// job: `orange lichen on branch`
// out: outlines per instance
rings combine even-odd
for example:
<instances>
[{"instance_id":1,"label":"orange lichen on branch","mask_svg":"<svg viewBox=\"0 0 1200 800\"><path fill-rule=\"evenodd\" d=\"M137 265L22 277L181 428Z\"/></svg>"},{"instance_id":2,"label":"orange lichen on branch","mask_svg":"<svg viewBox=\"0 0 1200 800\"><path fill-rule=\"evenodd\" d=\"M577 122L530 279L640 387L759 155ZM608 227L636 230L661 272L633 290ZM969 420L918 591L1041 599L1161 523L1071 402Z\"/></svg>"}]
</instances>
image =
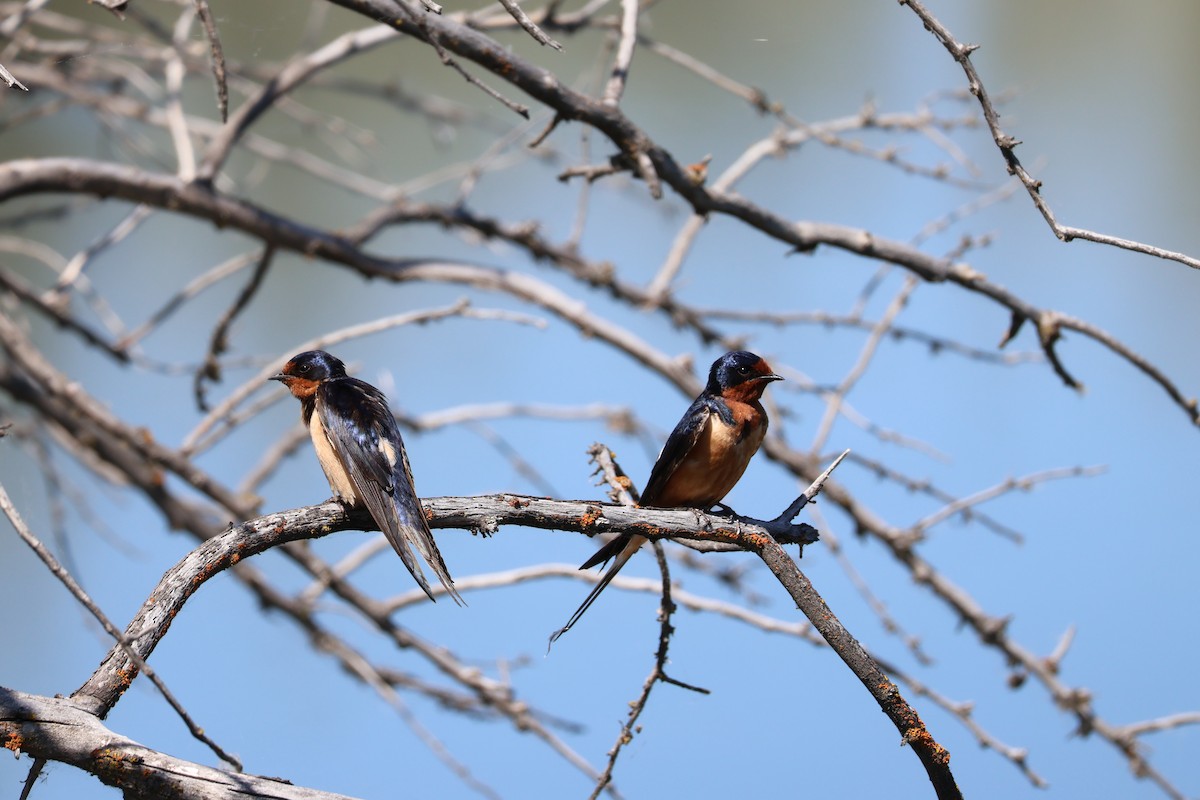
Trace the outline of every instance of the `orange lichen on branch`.
<instances>
[{"instance_id":1,"label":"orange lichen on branch","mask_svg":"<svg viewBox=\"0 0 1200 800\"><path fill-rule=\"evenodd\" d=\"M601 508L594 506L588 506L585 512L580 518L581 531L586 532L593 528L596 524L604 515Z\"/></svg>"},{"instance_id":2,"label":"orange lichen on branch","mask_svg":"<svg viewBox=\"0 0 1200 800\"><path fill-rule=\"evenodd\" d=\"M205 564L202 569L195 573L190 580L191 589L193 593L214 575L222 571L227 567L238 563L243 556L236 549L227 554L225 558L216 560ZM244 544L239 543L238 548L243 548Z\"/></svg>"},{"instance_id":3,"label":"orange lichen on branch","mask_svg":"<svg viewBox=\"0 0 1200 800\"><path fill-rule=\"evenodd\" d=\"M4 738L4 747L18 754L22 753L24 740L18 730L10 730Z\"/></svg>"},{"instance_id":4,"label":"orange lichen on branch","mask_svg":"<svg viewBox=\"0 0 1200 800\"><path fill-rule=\"evenodd\" d=\"M755 532L739 531L734 531L736 537L729 540L734 543L742 545L756 552L761 552L770 544L775 542L769 535Z\"/></svg>"},{"instance_id":5,"label":"orange lichen on branch","mask_svg":"<svg viewBox=\"0 0 1200 800\"><path fill-rule=\"evenodd\" d=\"M919 720L917 726L907 729L904 734L904 743L918 747L922 750L931 754L937 763L944 765L949 764L950 756L948 751L936 742L925 727Z\"/></svg>"}]
</instances>

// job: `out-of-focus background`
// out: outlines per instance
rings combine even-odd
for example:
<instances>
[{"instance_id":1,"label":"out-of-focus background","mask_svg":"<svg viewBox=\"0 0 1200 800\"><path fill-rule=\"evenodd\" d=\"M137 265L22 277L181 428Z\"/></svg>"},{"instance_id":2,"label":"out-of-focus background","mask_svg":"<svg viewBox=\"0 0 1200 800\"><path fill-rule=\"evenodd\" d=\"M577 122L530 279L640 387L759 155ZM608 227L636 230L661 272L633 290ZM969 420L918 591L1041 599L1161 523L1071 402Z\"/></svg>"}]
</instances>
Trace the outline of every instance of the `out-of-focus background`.
<instances>
[{"instance_id":1,"label":"out-of-focus background","mask_svg":"<svg viewBox=\"0 0 1200 800\"><path fill-rule=\"evenodd\" d=\"M919 285L895 325L991 353L1015 353L1014 363L995 363L901 337L884 337L819 452L854 454L963 499L1009 480L1058 468L1105 466L1101 473L1046 481L977 506L1022 540L956 518L930 529L920 554L1035 654L1049 656L1069 630L1075 633L1058 678L1092 694L1095 714L1117 727L1200 710L1196 686L1199 430L1157 384L1110 350L1069 331L1056 350L1086 391L1069 390L1043 360L1031 325L997 352L1010 320L1002 307L953 285ZM224 382L209 386L214 402L313 336L368 320L457 302L530 314L546 325L462 318L392 329L331 348L413 418L468 404L509 403L629 410L646 429L636 436L594 417L505 416L405 435L421 496L507 492L601 499L584 450L603 440L639 485L690 397L636 360L511 295L449 284L369 282L339 266L280 252L260 291L232 329ZM1192 2L930 0L930 9L960 40L980 45L972 59L1060 221L1199 256L1196 55L1200 8ZM498 797L585 797L593 783L565 759L504 721L445 711L420 691L402 691L403 714L309 646L304 634L225 574L209 582L189 603L150 661L213 739L243 757L248 771L360 797L473 796L478 791L435 755L430 735ZM972 236L962 260L1027 302L1089 321L1150 361L1191 397L1200 389L1196 343L1200 274L1183 264L1082 241L1059 243L1022 189L1009 192L1002 158L982 125L925 134L851 125L838 143L814 141L758 165L736 192L786 218L854 226L943 256ZM924 771L862 687L828 650L730 618L678 610L669 673L712 694L658 685L614 771L622 796L931 797ZM534 220L548 241L565 242L580 212L581 182L553 179L566 166L606 160L614 148L594 130L580 155L582 126L563 122L538 152L525 147L548 121L545 108L502 148L518 119L441 63L431 48L403 38L339 66L291 99L308 110L353 121L341 132L272 111L251 134L355 163L357 171L420 202L448 204L462 188L462 170L496 145L469 196L469 209L511 224ZM1037 680L1012 689L1009 665L834 505L817 503L825 543L806 548L801 567L849 629L868 647L950 701L971 705L970 720L1003 745L1023 749L1051 798L1196 796L1197 728L1176 726L1138 740L1167 787L1135 777L1125 756L1057 707ZM863 113L979 117L961 69L906 6L878 1L724 3L676 0L644 10L639 30L779 102L794 118L815 126ZM659 629L654 594L611 590L548 655L545 637L564 622L591 585L559 577L466 594L469 608L425 603L396 615L402 626L513 686L578 755L600 768L651 666ZM37 432L27 408L0 394L0 415L32 433L0 442L0 480L30 523L118 625L130 619L164 570L195 546L136 493L106 485ZM863 314L878 321L905 283L902 270L827 247L802 255L727 217L714 216L700 233L672 288L679 301L703 310L850 313L875 277ZM110 643L6 525L0 536L0 685L42 695L68 694L87 678ZM134 328L198 275L255 245L246 235L159 212L91 262L70 308L101 329L90 291ZM683 164L711 154L710 180L780 124L641 44L620 108ZM774 430L800 451L810 447L832 389L854 370L870 331L841 325L778 325L712 318L789 377L770 388ZM508 246L433 224L396 226L368 245L373 254L464 260L536 276L670 355L690 355L698 378L720 351L655 311L634 309ZM199 421L190 374L123 367L13 303L2 311L32 321L33 340L54 365L125 420L176 447ZM136 133L31 82L32 91L0 98L4 159L73 155L174 172L165 138ZM690 211L669 189L660 203L626 175L599 179L590 192L578 253L640 286L654 279ZM309 51L368 21L336 7L315 18L306 3L211 3L226 56L264 81L307 42ZM323 229L353 225L379 202L242 148L229 165L234 194ZM457 578L545 563L580 564L597 545L574 534L506 528L490 538L439 530L438 544ZM1037 794L1029 779L951 714L902 685L941 745L965 794L976 800ZM146 361L193 365L203 358L212 328L245 284L245 272L195 297L142 343ZM283 397L196 460L205 471L234 487L271 446L299 426L296 403ZM138 680L106 723L152 748L212 764L156 693ZM903 529L946 505L859 462L845 463L834 478L875 514ZM497 39L591 94L609 56L603 32L555 33L566 52L540 48L520 31L496 32ZM5 232L44 242L69 258L114 228L133 206L105 201ZM159 101L119 22L97 5L50 3L46 10L109 29L100 52L64 57L57 69L91 57L129 66L120 79ZM773 518L804 484L761 455L726 501L742 515ZM329 494L312 454L303 448L259 489L263 512L317 503ZM747 554L705 556L705 563L744 566L754 612L793 623L801 618L780 588ZM331 609L329 624L379 662L435 683L441 676L407 652L387 649L358 621ZM85 773L52 763L33 796L42 799L116 796ZM399 562L385 554L355 577L379 597L412 588ZM382 82L449 111L435 123L406 101L381 102L356 88ZM45 288L55 277L26 255L5 247L0 268ZM734 605L749 602L700 572L676 572L686 590ZM182 98L188 113L215 119L212 80L189 77ZM310 580L281 556L254 559L280 587L300 591ZM344 532L311 545L332 561L369 541ZM0 758L0 792L16 796L29 759ZM182 6L132 2L169 32ZM34 455L33 441L49 446L62 486L49 486ZM886 627L872 600L919 643L928 665ZM0 220L49 204L38 196L0 203ZM641 554L625 573L657 579L653 558ZM895 152L897 164L852 151L846 141ZM903 168L952 166L951 182ZM504 94L526 103L519 91L467 65Z\"/></svg>"}]
</instances>

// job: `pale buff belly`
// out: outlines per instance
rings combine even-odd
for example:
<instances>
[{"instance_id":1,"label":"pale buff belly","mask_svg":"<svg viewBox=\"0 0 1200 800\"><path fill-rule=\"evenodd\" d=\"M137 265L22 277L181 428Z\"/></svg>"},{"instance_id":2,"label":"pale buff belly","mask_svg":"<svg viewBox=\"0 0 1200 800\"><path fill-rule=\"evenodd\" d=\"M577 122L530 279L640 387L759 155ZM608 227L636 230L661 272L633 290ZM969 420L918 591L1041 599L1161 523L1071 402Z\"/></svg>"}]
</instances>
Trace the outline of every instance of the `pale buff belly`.
<instances>
[{"instance_id":1,"label":"pale buff belly","mask_svg":"<svg viewBox=\"0 0 1200 800\"><path fill-rule=\"evenodd\" d=\"M349 505L354 505L358 502L357 491L350 477L333 447L320 420L319 414L313 413L310 419L309 428L310 434L318 460L326 476L334 495Z\"/></svg>"}]
</instances>

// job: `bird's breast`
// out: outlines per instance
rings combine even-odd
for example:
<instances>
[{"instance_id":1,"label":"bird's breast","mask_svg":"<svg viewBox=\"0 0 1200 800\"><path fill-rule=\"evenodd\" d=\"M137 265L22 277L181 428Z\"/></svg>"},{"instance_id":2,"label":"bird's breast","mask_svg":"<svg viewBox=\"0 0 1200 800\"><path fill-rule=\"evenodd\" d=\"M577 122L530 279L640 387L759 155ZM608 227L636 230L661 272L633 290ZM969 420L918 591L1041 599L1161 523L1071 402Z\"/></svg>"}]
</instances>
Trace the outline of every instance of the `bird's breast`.
<instances>
[{"instance_id":1,"label":"bird's breast","mask_svg":"<svg viewBox=\"0 0 1200 800\"><path fill-rule=\"evenodd\" d=\"M341 498L347 505L355 505L358 501L358 494L355 486L343 463L342 459L333 446L321 421L319 413L312 413L309 418L309 431L318 460L323 471L335 496Z\"/></svg>"},{"instance_id":2,"label":"bird's breast","mask_svg":"<svg viewBox=\"0 0 1200 800\"><path fill-rule=\"evenodd\" d=\"M722 500L743 475L751 459L760 447L766 432L766 415L757 404L731 404L733 424L723 421L717 413L710 415L694 446L682 460L654 504L664 507L695 507L706 508Z\"/></svg>"}]
</instances>

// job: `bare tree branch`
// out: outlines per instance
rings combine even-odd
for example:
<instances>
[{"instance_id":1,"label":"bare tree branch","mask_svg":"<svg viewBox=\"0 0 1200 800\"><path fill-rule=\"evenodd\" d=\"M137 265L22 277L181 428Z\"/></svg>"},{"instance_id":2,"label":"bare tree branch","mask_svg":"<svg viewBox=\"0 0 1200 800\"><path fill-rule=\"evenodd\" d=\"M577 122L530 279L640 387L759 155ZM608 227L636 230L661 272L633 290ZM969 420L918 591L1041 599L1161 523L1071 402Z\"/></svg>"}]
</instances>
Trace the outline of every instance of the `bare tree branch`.
<instances>
[{"instance_id":1,"label":"bare tree branch","mask_svg":"<svg viewBox=\"0 0 1200 800\"><path fill-rule=\"evenodd\" d=\"M243 771L241 761L222 748L198 726L156 673L134 651L129 640L112 623L104 613L92 600L78 583L26 526L4 487L0 484L0 508L21 537L50 571L67 589L80 605L84 607L116 642L116 646L142 671L185 724L193 736L202 742L220 758L234 767L237 772Z\"/></svg>"},{"instance_id":2,"label":"bare tree branch","mask_svg":"<svg viewBox=\"0 0 1200 800\"><path fill-rule=\"evenodd\" d=\"M505 8L520 25L524 29L537 41L541 44L550 47L561 52L563 49L562 45L551 38L535 24L514 0L499 0L500 4Z\"/></svg>"},{"instance_id":3,"label":"bare tree branch","mask_svg":"<svg viewBox=\"0 0 1200 800\"><path fill-rule=\"evenodd\" d=\"M223 771L167 755L140 744L104 726L98 718L67 699L43 697L0 687L0 735L9 749L41 759L69 764L95 775L104 783L122 789L126 797L143 798L174 796L214 800L244 800L248 796L277 798L281 800L349 800L346 796L295 786L284 780Z\"/></svg>"},{"instance_id":4,"label":"bare tree branch","mask_svg":"<svg viewBox=\"0 0 1200 800\"><path fill-rule=\"evenodd\" d=\"M919 0L899 0L900 5L907 5L919 18L926 29L932 33L962 68L967 78L970 92L978 101L995 144L1005 161L1009 172L1020 180L1034 204L1057 237L1064 242L1081 239L1179 262L1195 269L1200 269L1200 258L1107 234L1061 224L1042 195L1042 183L1028 172L1015 154L1015 149L1021 142L1002 130L998 114L970 57L979 46L960 43L953 35Z\"/></svg>"},{"instance_id":5,"label":"bare tree branch","mask_svg":"<svg viewBox=\"0 0 1200 800\"><path fill-rule=\"evenodd\" d=\"M197 14L201 21L210 44L213 77L216 84L218 111L222 122L227 122L228 116L228 90L226 78L226 68L223 50L212 13L207 0L194 0Z\"/></svg>"},{"instance_id":6,"label":"bare tree branch","mask_svg":"<svg viewBox=\"0 0 1200 800\"><path fill-rule=\"evenodd\" d=\"M534 279L463 264L431 263L413 259L387 259L369 256L340 237L280 218L247 202L224 197L195 184L185 184L172 177L79 159L41 159L34 161L14 161L0 166L0 202L12 197L67 188L164 207L233 227L289 250L305 253L348 266L363 274L393 280L442 280L508 291L528 299L549 299L558 293L544 286L534 289ZM927 282L949 281L981 294L1012 311L1013 325L1005 339L1010 339L1025 320L1036 320L1044 353L1068 386L1080 387L1062 366L1055 349L1064 327L1078 331L1131 360L1166 391L1196 425L1200 427L1200 404L1185 397L1168 377L1105 333L1055 311L1038 309L993 283L964 263L949 263L901 244L838 225L808 223L790 225L744 203L733 199L714 203L709 210L729 212L806 251L819 242L903 266ZM648 353L648 346L613 334L612 342L620 340L629 352ZM572 305L560 295L545 306L565 315ZM594 324L574 314L576 323L591 330ZM601 336L602 327L589 331ZM679 373L680 381L692 382ZM745 217L761 218L757 223Z\"/></svg>"},{"instance_id":7,"label":"bare tree branch","mask_svg":"<svg viewBox=\"0 0 1200 800\"><path fill-rule=\"evenodd\" d=\"M958 741L991 749L1036 787L1045 782L1025 747L1005 743L1032 733L991 727L988 703L955 699L923 679L930 662L956 669L959 653L934 637L940 619L960 620L963 646L995 657L992 697L1028 683L1044 706L1169 798L1185 797L1144 737L1197 724L1189 710L1121 724L1103 715L1079 668L1073 620L1049 624L1050 652L1017 640L1008 605L940 561L950 540L933 532L950 520L1003 537L988 548L1037 541L1042 523L981 505L1060 477L1092 475L1091 469L1040 470L976 449L967 464L937 420L913 432L906 411L879 391L914 394L890 369L945 352L960 355L936 377L959 382L992 366L1043 362L1064 386L1082 391L1088 341L1200 426L1200 409L1168 352L1141 331L1057 310L1036 286L994 263L1007 231L975 231L1022 187L1060 240L1080 238L1200 267L1197 257L1059 223L998 117L1008 98L986 91L971 54L920 1L901 0L932 33L916 46L947 50L967 78L895 110L853 97L840 116L810 121L752 82L752 62L695 47L730 38L731 26L686 43L651 2L501 0L469 11L419 0L313 0L276 19L284 35L220 38L209 0L100 0L124 22L96 25L94 6L52 10L44 0L0 1L0 81L32 92L0 97L0 130L15 149L1 166L0 437L9 431L14 467L33 473L22 512L44 511L59 561L78 575L79 536L126 529L97 495L144 504L199 545L150 599L78 700L106 714L125 686L109 668L146 669L130 644L164 635L160 609L177 609L217 569L302 635L300 639L383 705L465 789L488 796L509 792L424 717L424 708L524 736L597 792L612 788L627 741L654 732L651 688L664 679L672 628L723 617L755 634L779 633L824 647L815 620L760 610L778 596L761 560L807 612L825 618L821 599L771 538L802 546L815 532L792 521L811 499L805 493L774 521L652 515L614 505L502 494L429 500L436 524L490 534L509 524L595 536L628 529L683 545L661 549L654 578L620 577L615 586L663 598L656 655L610 754L581 755L566 739L596 725L529 705L529 654L484 653L439 627L427 640L406 626L427 609L414 591L367 592L376 540L326 560L339 544L279 543L277 559L245 559L237 535L271 548L269 520L297 539L371 523L334 505L259 516L293 468L312 467L304 429L278 425L278 397L261 380L295 341L319 348L370 334L396 373L397 420L410 437L459 463L500 464L468 490L578 494L583 470L558 471L559 434L592 442L604 426L651 460L664 433L652 396L699 391L696 371L718 348L762 351L788 380L770 397L771 433L742 490L764 492L761 475L787 483L786 495L822 481L829 448L855 447L814 517L839 568L901 658L833 631L840 655L885 705L899 697L947 712ZM861 174L915 181L936 200L900 229L856 205L842 225L796 216L820 185L802 180L789 200L761 190L831 157ZM423 392L429 375L406 369L410 341L427 367L448 340L398 325L461 317L479 340L456 368L462 393ZM547 581L595 579L549 558L458 576L460 591L541 592ZM721 128L680 139L673 107L657 104L653 70L683 75L689 112L719 108ZM942 753L903 699L887 712L945 797L955 793ZM571 353L571 362L532 362L514 354L521 327L485 342L478 321L537 326L537 352ZM605 448L595 455L616 503L629 503L634 486ZM1001 348L987 348L958 312L983 307ZM120 393L128 386L172 395L177 416ZM1000 151L1013 180L971 157L980 138ZM896 584L913 585L943 616L916 616ZM194 252L172 252L173 233L202 234L216 228ZM281 303L301 289L319 313L295 317ZM243 33L272 12L239 8L229 20ZM1024 389L1039 375L1012 369L995 378ZM199 414L185 401L189 376L212 412ZM571 60L528 46L527 36L552 47L571 41ZM774 264L755 250L815 254ZM749 550L760 557L702 558L701 553ZM1001 350L1023 332L1032 353ZM694 153L668 149L672 141L702 141ZM797 275L822 272L817 292ZM862 560L860 540L885 558ZM940 302L953 303L953 314L928 314Z\"/></svg>"}]
</instances>

